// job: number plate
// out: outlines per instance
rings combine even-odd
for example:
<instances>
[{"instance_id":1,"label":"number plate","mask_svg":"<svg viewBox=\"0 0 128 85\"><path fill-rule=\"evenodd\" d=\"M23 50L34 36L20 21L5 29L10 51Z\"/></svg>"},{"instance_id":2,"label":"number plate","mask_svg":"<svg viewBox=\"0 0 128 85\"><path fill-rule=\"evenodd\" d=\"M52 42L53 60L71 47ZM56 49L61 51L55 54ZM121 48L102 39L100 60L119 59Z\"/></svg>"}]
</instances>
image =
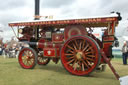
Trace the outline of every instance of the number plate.
<instances>
[{"instance_id":1,"label":"number plate","mask_svg":"<svg viewBox=\"0 0 128 85\"><path fill-rule=\"evenodd\" d=\"M54 48L44 48L43 51L44 49L44 54L42 54L46 57L56 57L56 49Z\"/></svg>"}]
</instances>

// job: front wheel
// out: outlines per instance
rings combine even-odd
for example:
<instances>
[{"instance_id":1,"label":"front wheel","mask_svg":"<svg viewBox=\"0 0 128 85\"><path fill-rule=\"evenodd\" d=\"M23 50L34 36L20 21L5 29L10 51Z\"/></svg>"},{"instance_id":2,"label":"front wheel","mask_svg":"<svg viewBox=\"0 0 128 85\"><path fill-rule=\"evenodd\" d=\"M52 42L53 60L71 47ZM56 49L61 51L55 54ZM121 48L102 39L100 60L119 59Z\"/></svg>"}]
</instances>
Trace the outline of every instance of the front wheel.
<instances>
[{"instance_id":1,"label":"front wheel","mask_svg":"<svg viewBox=\"0 0 128 85\"><path fill-rule=\"evenodd\" d=\"M26 47L22 49L21 50L18 57L19 63L20 64L22 68L27 69L33 69L35 66L37 62L37 55L34 49L33 49L29 47L29 48Z\"/></svg>"},{"instance_id":2,"label":"front wheel","mask_svg":"<svg viewBox=\"0 0 128 85\"><path fill-rule=\"evenodd\" d=\"M73 37L67 40L64 44L61 50L61 61L65 69L72 74L81 76L86 75L88 75L96 69L99 65L101 57L100 53L100 49L98 45L95 40L94 41L91 37L85 36L76 36L74 37Z\"/></svg>"}]
</instances>

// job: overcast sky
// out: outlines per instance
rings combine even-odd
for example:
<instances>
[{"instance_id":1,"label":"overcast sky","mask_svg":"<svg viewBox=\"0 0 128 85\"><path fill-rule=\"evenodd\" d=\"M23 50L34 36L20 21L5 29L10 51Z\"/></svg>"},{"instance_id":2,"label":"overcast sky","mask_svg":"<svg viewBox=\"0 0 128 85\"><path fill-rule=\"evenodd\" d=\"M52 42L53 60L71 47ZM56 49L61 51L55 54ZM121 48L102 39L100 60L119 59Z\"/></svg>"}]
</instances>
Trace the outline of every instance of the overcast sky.
<instances>
[{"instance_id":1,"label":"overcast sky","mask_svg":"<svg viewBox=\"0 0 128 85\"><path fill-rule=\"evenodd\" d=\"M128 0L40 0L40 15L43 16L48 15L52 15L55 17L67 18L70 17L82 17L95 16L106 15L111 14L109 13L113 11L118 12L116 11L120 12L123 19L120 23L118 29L117 27L116 33L118 36L126 34L126 30L124 34L124 29L126 29L128 26L128 24L126 24L128 21L128 9L127 4L128 6ZM0 0L1 1L0 10L0 30L2 30L4 31L2 35L1 33L0 36L4 37L4 40L10 39L11 36L14 36L13 32L9 26L8 28L8 22L19 21L33 20L34 12L34 1L36 0L7 0L3 2L4 1Z\"/></svg>"}]
</instances>

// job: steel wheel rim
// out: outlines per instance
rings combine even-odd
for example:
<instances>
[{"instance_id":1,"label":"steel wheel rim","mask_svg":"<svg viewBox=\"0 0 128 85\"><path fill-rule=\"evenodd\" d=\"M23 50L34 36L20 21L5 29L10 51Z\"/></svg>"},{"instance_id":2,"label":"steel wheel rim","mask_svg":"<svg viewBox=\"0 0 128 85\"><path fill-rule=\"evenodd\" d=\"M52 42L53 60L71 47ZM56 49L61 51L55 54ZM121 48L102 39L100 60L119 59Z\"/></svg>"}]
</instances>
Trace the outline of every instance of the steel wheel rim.
<instances>
[{"instance_id":1,"label":"steel wheel rim","mask_svg":"<svg viewBox=\"0 0 128 85\"><path fill-rule=\"evenodd\" d=\"M73 74L78 75L87 75L91 73L97 66L99 64L100 56L98 50L98 48L94 41L89 37L79 36L77 36L72 38L68 40L67 40L62 48L61 53L61 59L62 63L67 71ZM85 46L84 44L85 42Z\"/></svg>"},{"instance_id":2,"label":"steel wheel rim","mask_svg":"<svg viewBox=\"0 0 128 85\"><path fill-rule=\"evenodd\" d=\"M35 64L35 56L32 50L27 48L25 48L22 50L21 51L19 54L19 62L22 67L27 69L32 68Z\"/></svg>"}]
</instances>

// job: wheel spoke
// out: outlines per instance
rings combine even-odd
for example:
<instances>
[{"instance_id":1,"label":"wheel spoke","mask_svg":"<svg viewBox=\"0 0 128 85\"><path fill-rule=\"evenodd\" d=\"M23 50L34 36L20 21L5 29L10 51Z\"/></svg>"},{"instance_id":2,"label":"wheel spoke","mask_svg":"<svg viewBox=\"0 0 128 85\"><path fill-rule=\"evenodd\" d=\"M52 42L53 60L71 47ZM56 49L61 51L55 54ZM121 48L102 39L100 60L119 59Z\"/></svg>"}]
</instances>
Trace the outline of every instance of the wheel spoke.
<instances>
[{"instance_id":1,"label":"wheel spoke","mask_svg":"<svg viewBox=\"0 0 128 85\"><path fill-rule=\"evenodd\" d=\"M82 42L80 42L79 50L81 50Z\"/></svg>"},{"instance_id":2,"label":"wheel spoke","mask_svg":"<svg viewBox=\"0 0 128 85\"><path fill-rule=\"evenodd\" d=\"M74 70L76 70L78 65L76 62L74 65Z\"/></svg>"},{"instance_id":3,"label":"wheel spoke","mask_svg":"<svg viewBox=\"0 0 128 85\"><path fill-rule=\"evenodd\" d=\"M68 60L67 64L73 63L72 62L76 59L73 59L69 61Z\"/></svg>"},{"instance_id":4,"label":"wheel spoke","mask_svg":"<svg viewBox=\"0 0 128 85\"><path fill-rule=\"evenodd\" d=\"M89 48L85 50L88 51L92 49L92 47L89 47Z\"/></svg>"},{"instance_id":5,"label":"wheel spoke","mask_svg":"<svg viewBox=\"0 0 128 85\"><path fill-rule=\"evenodd\" d=\"M87 68L89 68L89 66L87 64L83 59L82 61Z\"/></svg>"},{"instance_id":6,"label":"wheel spoke","mask_svg":"<svg viewBox=\"0 0 128 85\"><path fill-rule=\"evenodd\" d=\"M27 50L26 52L27 56L29 56L29 52L31 52Z\"/></svg>"},{"instance_id":7,"label":"wheel spoke","mask_svg":"<svg viewBox=\"0 0 128 85\"><path fill-rule=\"evenodd\" d=\"M94 50L92 48L91 50L92 54L94 54Z\"/></svg>"},{"instance_id":8,"label":"wheel spoke","mask_svg":"<svg viewBox=\"0 0 128 85\"><path fill-rule=\"evenodd\" d=\"M22 56L22 60L25 60L26 56Z\"/></svg>"},{"instance_id":9,"label":"wheel spoke","mask_svg":"<svg viewBox=\"0 0 128 85\"><path fill-rule=\"evenodd\" d=\"M81 66L81 64L79 60L78 62L80 71L82 69Z\"/></svg>"},{"instance_id":10,"label":"wheel spoke","mask_svg":"<svg viewBox=\"0 0 128 85\"><path fill-rule=\"evenodd\" d=\"M72 68L74 65L77 61L77 59L75 59L74 63L72 64Z\"/></svg>"},{"instance_id":11,"label":"wheel spoke","mask_svg":"<svg viewBox=\"0 0 128 85\"><path fill-rule=\"evenodd\" d=\"M27 51L24 51L24 53L27 57L28 56Z\"/></svg>"},{"instance_id":12,"label":"wheel spoke","mask_svg":"<svg viewBox=\"0 0 128 85\"><path fill-rule=\"evenodd\" d=\"M82 48L82 50L85 45L85 39L83 42Z\"/></svg>"},{"instance_id":13,"label":"wheel spoke","mask_svg":"<svg viewBox=\"0 0 128 85\"><path fill-rule=\"evenodd\" d=\"M28 66L31 65L31 64L28 60L27 63Z\"/></svg>"},{"instance_id":14,"label":"wheel spoke","mask_svg":"<svg viewBox=\"0 0 128 85\"><path fill-rule=\"evenodd\" d=\"M74 43L73 46L75 49L76 51L77 49L77 48Z\"/></svg>"},{"instance_id":15,"label":"wheel spoke","mask_svg":"<svg viewBox=\"0 0 128 85\"><path fill-rule=\"evenodd\" d=\"M30 50L29 55L31 57L33 57L33 54Z\"/></svg>"},{"instance_id":16,"label":"wheel spoke","mask_svg":"<svg viewBox=\"0 0 128 85\"><path fill-rule=\"evenodd\" d=\"M82 62L82 71L85 71L84 64Z\"/></svg>"},{"instance_id":17,"label":"wheel spoke","mask_svg":"<svg viewBox=\"0 0 128 85\"><path fill-rule=\"evenodd\" d=\"M78 48L78 45L76 40L74 40L77 48Z\"/></svg>"},{"instance_id":18,"label":"wheel spoke","mask_svg":"<svg viewBox=\"0 0 128 85\"><path fill-rule=\"evenodd\" d=\"M68 51L74 54L76 53L70 50Z\"/></svg>"},{"instance_id":19,"label":"wheel spoke","mask_svg":"<svg viewBox=\"0 0 128 85\"><path fill-rule=\"evenodd\" d=\"M44 62L44 59L41 59L40 62Z\"/></svg>"},{"instance_id":20,"label":"wheel spoke","mask_svg":"<svg viewBox=\"0 0 128 85\"><path fill-rule=\"evenodd\" d=\"M27 65L27 59L24 64Z\"/></svg>"},{"instance_id":21,"label":"wheel spoke","mask_svg":"<svg viewBox=\"0 0 128 85\"><path fill-rule=\"evenodd\" d=\"M29 56L29 59L33 59L35 57L33 56Z\"/></svg>"},{"instance_id":22,"label":"wheel spoke","mask_svg":"<svg viewBox=\"0 0 128 85\"><path fill-rule=\"evenodd\" d=\"M28 62L31 64L33 64L33 60L32 60Z\"/></svg>"},{"instance_id":23,"label":"wheel spoke","mask_svg":"<svg viewBox=\"0 0 128 85\"><path fill-rule=\"evenodd\" d=\"M69 60L70 59L72 59L74 58L74 56L70 57L65 57Z\"/></svg>"},{"instance_id":24,"label":"wheel spoke","mask_svg":"<svg viewBox=\"0 0 128 85\"><path fill-rule=\"evenodd\" d=\"M88 55L86 56L95 58L95 56L93 55Z\"/></svg>"},{"instance_id":25,"label":"wheel spoke","mask_svg":"<svg viewBox=\"0 0 128 85\"><path fill-rule=\"evenodd\" d=\"M85 59L89 60L93 62L94 60L88 57L88 58Z\"/></svg>"},{"instance_id":26,"label":"wheel spoke","mask_svg":"<svg viewBox=\"0 0 128 85\"><path fill-rule=\"evenodd\" d=\"M31 60L32 64L34 61L33 57Z\"/></svg>"},{"instance_id":27,"label":"wheel spoke","mask_svg":"<svg viewBox=\"0 0 128 85\"><path fill-rule=\"evenodd\" d=\"M93 53L90 51L89 52L85 52L86 55L89 54Z\"/></svg>"},{"instance_id":28,"label":"wheel spoke","mask_svg":"<svg viewBox=\"0 0 128 85\"><path fill-rule=\"evenodd\" d=\"M75 51L75 49L68 45L67 46L67 47Z\"/></svg>"},{"instance_id":29,"label":"wheel spoke","mask_svg":"<svg viewBox=\"0 0 128 85\"><path fill-rule=\"evenodd\" d=\"M25 61L27 60L22 60L25 65Z\"/></svg>"},{"instance_id":30,"label":"wheel spoke","mask_svg":"<svg viewBox=\"0 0 128 85\"><path fill-rule=\"evenodd\" d=\"M90 62L86 59L85 61L87 62L88 66L91 66Z\"/></svg>"},{"instance_id":31,"label":"wheel spoke","mask_svg":"<svg viewBox=\"0 0 128 85\"><path fill-rule=\"evenodd\" d=\"M89 46L89 44L85 45L87 46L81 51L85 51Z\"/></svg>"},{"instance_id":32,"label":"wheel spoke","mask_svg":"<svg viewBox=\"0 0 128 85\"><path fill-rule=\"evenodd\" d=\"M64 55L69 56L73 55L75 54L66 54Z\"/></svg>"}]
</instances>

